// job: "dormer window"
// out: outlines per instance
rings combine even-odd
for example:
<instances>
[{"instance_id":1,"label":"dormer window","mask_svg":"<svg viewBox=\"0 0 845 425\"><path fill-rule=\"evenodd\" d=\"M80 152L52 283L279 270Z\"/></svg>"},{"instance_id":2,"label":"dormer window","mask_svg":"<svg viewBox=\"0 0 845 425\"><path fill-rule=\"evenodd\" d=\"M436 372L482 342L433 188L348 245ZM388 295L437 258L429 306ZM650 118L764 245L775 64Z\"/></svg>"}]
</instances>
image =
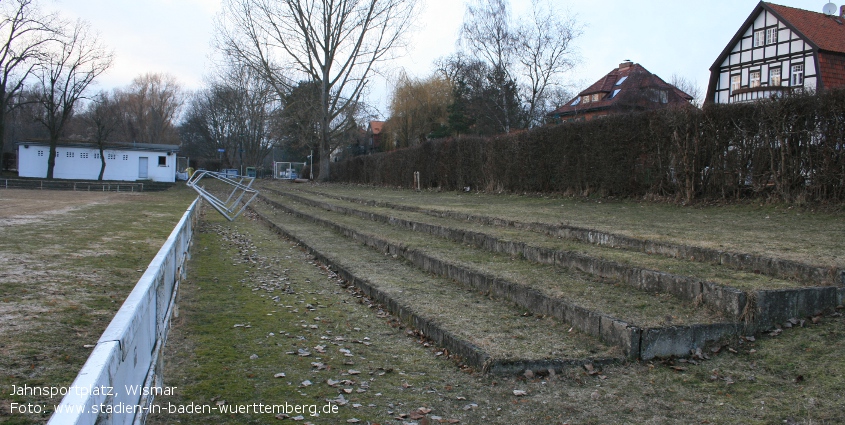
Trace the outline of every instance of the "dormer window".
<instances>
[{"instance_id":1,"label":"dormer window","mask_svg":"<svg viewBox=\"0 0 845 425\"><path fill-rule=\"evenodd\" d=\"M624 76L620 78L615 84L617 86L621 85L628 77L629 76Z\"/></svg>"},{"instance_id":2,"label":"dormer window","mask_svg":"<svg viewBox=\"0 0 845 425\"><path fill-rule=\"evenodd\" d=\"M576 100L571 103L571 106L575 106L581 103L581 99L580 97L576 99L574 99Z\"/></svg>"}]
</instances>

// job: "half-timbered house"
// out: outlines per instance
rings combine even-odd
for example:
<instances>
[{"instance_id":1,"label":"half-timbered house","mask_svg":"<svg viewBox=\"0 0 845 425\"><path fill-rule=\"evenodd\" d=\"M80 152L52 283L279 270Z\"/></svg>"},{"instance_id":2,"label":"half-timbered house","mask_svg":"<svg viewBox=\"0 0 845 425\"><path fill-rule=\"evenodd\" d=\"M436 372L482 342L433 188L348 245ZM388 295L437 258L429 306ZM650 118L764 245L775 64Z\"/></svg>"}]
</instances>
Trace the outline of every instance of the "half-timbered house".
<instances>
[{"instance_id":1,"label":"half-timbered house","mask_svg":"<svg viewBox=\"0 0 845 425\"><path fill-rule=\"evenodd\" d=\"M765 2L760 2L755 8L710 68L711 74L705 102L724 103L748 102L797 90L816 91L845 86L845 6L835 13L829 15Z\"/></svg>"}]
</instances>

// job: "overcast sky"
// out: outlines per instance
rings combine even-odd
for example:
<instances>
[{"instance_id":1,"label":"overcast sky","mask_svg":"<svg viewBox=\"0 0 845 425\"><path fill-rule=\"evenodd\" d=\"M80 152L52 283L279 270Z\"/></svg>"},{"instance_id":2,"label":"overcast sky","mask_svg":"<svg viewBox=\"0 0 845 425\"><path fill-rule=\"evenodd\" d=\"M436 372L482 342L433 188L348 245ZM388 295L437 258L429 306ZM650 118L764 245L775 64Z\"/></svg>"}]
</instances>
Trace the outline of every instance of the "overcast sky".
<instances>
[{"instance_id":1,"label":"overcast sky","mask_svg":"<svg viewBox=\"0 0 845 425\"><path fill-rule=\"evenodd\" d=\"M709 67L758 2L751 0L638 0L550 0L563 13L573 14L583 27L583 34L574 44L580 53L581 63L566 77L580 89L585 88L627 59L634 61L666 80L677 74L697 83L704 92L709 76ZM189 91L200 88L211 64L213 21L220 8L220 0L48 0L47 6L59 10L64 17L86 19L116 53L115 65L99 79L98 88L107 89L128 85L134 77L147 72L172 73ZM424 0L417 26L410 36L410 50L394 64L394 68L402 67L411 75L423 77L431 74L433 60L454 52L459 27L464 16L464 0ZM389 83L377 79L371 86L370 100L383 110L390 92ZM820 12L828 0L780 0L775 3ZM510 0L513 13L516 17L530 5L530 0Z\"/></svg>"}]
</instances>

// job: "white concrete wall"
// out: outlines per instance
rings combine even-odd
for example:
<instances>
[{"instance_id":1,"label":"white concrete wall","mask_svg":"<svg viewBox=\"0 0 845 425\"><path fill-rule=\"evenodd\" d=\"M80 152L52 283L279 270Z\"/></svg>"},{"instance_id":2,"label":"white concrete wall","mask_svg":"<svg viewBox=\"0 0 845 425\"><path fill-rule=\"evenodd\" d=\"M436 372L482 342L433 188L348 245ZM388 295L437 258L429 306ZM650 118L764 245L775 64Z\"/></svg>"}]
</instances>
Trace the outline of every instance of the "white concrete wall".
<instances>
[{"instance_id":1,"label":"white concrete wall","mask_svg":"<svg viewBox=\"0 0 845 425\"><path fill-rule=\"evenodd\" d=\"M106 157L106 167L103 180L126 181L150 180L158 182L175 182L176 170L176 155L165 152L134 150L106 149L104 153ZM98 149L82 147L66 147L58 146L54 172L54 178L61 179L86 180L96 180L99 175L101 164ZM18 168L20 177L46 178L49 146L43 145L32 145L20 144L18 148ZM147 158L147 175L144 179L140 169L141 158ZM159 157L163 157L165 165L159 166Z\"/></svg>"}]
</instances>

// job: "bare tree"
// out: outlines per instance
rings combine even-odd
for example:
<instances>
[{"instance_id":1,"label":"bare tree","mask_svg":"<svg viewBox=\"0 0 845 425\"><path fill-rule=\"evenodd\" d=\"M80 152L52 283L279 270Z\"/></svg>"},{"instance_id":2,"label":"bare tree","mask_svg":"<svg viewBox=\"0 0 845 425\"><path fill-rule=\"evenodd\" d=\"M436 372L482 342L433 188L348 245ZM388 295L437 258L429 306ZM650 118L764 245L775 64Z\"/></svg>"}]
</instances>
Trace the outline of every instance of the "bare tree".
<instances>
[{"instance_id":1,"label":"bare tree","mask_svg":"<svg viewBox=\"0 0 845 425\"><path fill-rule=\"evenodd\" d=\"M126 141L155 144L162 143L178 144L178 135L175 129L175 121L182 105L184 96L182 90L175 77L169 74L149 73L135 78L129 87L116 93L117 105L121 110L122 120L122 138Z\"/></svg>"},{"instance_id":2,"label":"bare tree","mask_svg":"<svg viewBox=\"0 0 845 425\"><path fill-rule=\"evenodd\" d=\"M182 128L190 153L208 159L219 158L221 167L228 167L249 165L258 166L262 164L272 148L271 120L278 107L278 103L270 86L262 79L248 68L233 66L215 80L211 81L206 89L197 92L189 104L185 122Z\"/></svg>"},{"instance_id":3,"label":"bare tree","mask_svg":"<svg viewBox=\"0 0 845 425\"><path fill-rule=\"evenodd\" d=\"M402 36L410 25L417 2L412 0L227 0L224 5L224 12L218 25L219 45L230 57L242 61L262 74L282 97L297 80L306 79L319 85L320 93L320 180L329 180L329 155L332 149L332 141L349 128L349 109L358 105L375 65L389 58L389 53L402 42Z\"/></svg>"},{"instance_id":4,"label":"bare tree","mask_svg":"<svg viewBox=\"0 0 845 425\"><path fill-rule=\"evenodd\" d=\"M542 125L546 111L547 88L561 85L559 78L561 74L570 70L575 66L576 58L571 44L581 33L581 29L573 18L560 19L561 14L547 3L541 3L541 0L532 0L531 16L520 24L516 32L516 40L517 46L514 53L521 67L521 75L525 79L523 91L531 126Z\"/></svg>"},{"instance_id":5,"label":"bare tree","mask_svg":"<svg viewBox=\"0 0 845 425\"><path fill-rule=\"evenodd\" d=\"M501 117L502 132L509 133L515 119L511 113L510 97L506 86L515 84L511 71L512 58L516 43L516 35L511 28L509 4L507 0L476 0L467 4L463 25L460 34L460 41L464 48L470 55L492 67L488 77L490 81L489 87L495 92L494 98L497 100L494 104L498 113L491 114Z\"/></svg>"},{"instance_id":6,"label":"bare tree","mask_svg":"<svg viewBox=\"0 0 845 425\"><path fill-rule=\"evenodd\" d=\"M103 180L106 163L104 152L106 144L111 140L111 136L119 127L121 122L115 98L107 92L102 91L87 105L87 109L82 113L80 117L82 121L88 128L88 134L89 138L93 139L99 150L99 155L101 162L101 167L98 180Z\"/></svg>"},{"instance_id":7,"label":"bare tree","mask_svg":"<svg viewBox=\"0 0 845 425\"><path fill-rule=\"evenodd\" d=\"M88 24L83 21L78 21L66 29L34 73L37 80L39 95L38 103L43 107L38 120L49 133L50 147L48 162L47 178L52 180L56 159L56 147L65 125L73 114L76 103L81 98L97 76L103 73L112 64L113 54L104 47L96 35L92 34Z\"/></svg>"},{"instance_id":8,"label":"bare tree","mask_svg":"<svg viewBox=\"0 0 845 425\"><path fill-rule=\"evenodd\" d=\"M516 22L512 21L507 0L475 0L467 6L460 38L463 49L471 56L491 67L488 89L498 93L497 115L502 117L502 131L507 132L514 126L541 124L544 115L545 95L548 87L561 84L559 76L574 66L576 57L570 43L582 33L574 18L561 18L562 14L544 0L532 0L531 15ZM523 111L518 113L514 110L512 90L518 85L517 98Z\"/></svg>"},{"instance_id":9,"label":"bare tree","mask_svg":"<svg viewBox=\"0 0 845 425\"><path fill-rule=\"evenodd\" d=\"M694 105L700 107L703 102L703 91L696 81L691 80L678 74L673 74L669 83L689 95L694 99L690 102Z\"/></svg>"},{"instance_id":10,"label":"bare tree","mask_svg":"<svg viewBox=\"0 0 845 425\"><path fill-rule=\"evenodd\" d=\"M6 114L22 103L15 101L17 95L22 89L25 81L30 75L44 54L47 44L55 40L57 19L55 15L40 13L37 3L33 0L2 0L0 4L0 154L4 151Z\"/></svg>"}]
</instances>

